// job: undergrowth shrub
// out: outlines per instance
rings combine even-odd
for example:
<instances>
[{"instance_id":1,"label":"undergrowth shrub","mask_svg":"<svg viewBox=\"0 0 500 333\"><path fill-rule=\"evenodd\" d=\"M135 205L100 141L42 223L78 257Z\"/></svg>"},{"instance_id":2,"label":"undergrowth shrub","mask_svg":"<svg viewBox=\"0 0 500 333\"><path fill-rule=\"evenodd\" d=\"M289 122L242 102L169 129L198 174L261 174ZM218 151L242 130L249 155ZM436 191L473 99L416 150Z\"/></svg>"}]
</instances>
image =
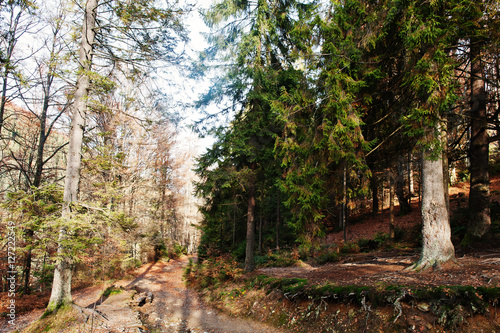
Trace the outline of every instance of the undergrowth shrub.
<instances>
[{"instance_id":1,"label":"undergrowth shrub","mask_svg":"<svg viewBox=\"0 0 500 333\"><path fill-rule=\"evenodd\" d=\"M214 258L203 260L205 261L194 263L191 259L184 271L184 278L187 284L198 289L204 289L213 286L217 286L224 282L230 281L242 276L243 274L243 270L240 263L235 258L228 254L226 254Z\"/></svg>"},{"instance_id":2,"label":"undergrowth shrub","mask_svg":"<svg viewBox=\"0 0 500 333\"><path fill-rule=\"evenodd\" d=\"M300 257L297 249L293 249L293 250L273 252L269 251L266 255L262 256L255 256L255 261L257 266L264 267L287 267L295 265L298 262Z\"/></svg>"},{"instance_id":3,"label":"undergrowth shrub","mask_svg":"<svg viewBox=\"0 0 500 333\"><path fill-rule=\"evenodd\" d=\"M313 261L315 264L322 265L339 261L339 260L341 256L339 253L339 247L334 244L329 244L321 246L314 254L314 258Z\"/></svg>"},{"instance_id":4,"label":"undergrowth shrub","mask_svg":"<svg viewBox=\"0 0 500 333\"><path fill-rule=\"evenodd\" d=\"M324 253L315 258L315 263L319 265L323 265L329 263L333 263L339 261L340 257L339 253L337 252L328 252Z\"/></svg>"},{"instance_id":5,"label":"undergrowth shrub","mask_svg":"<svg viewBox=\"0 0 500 333\"><path fill-rule=\"evenodd\" d=\"M155 260L158 260L162 258L176 259L182 257L182 256L187 254L187 249L186 247L175 242L175 243L171 244L167 244L162 240L160 243L155 246Z\"/></svg>"},{"instance_id":6,"label":"undergrowth shrub","mask_svg":"<svg viewBox=\"0 0 500 333\"><path fill-rule=\"evenodd\" d=\"M360 246L356 243L347 242L339 249L340 253L347 254L355 254L360 253Z\"/></svg>"},{"instance_id":7,"label":"undergrowth shrub","mask_svg":"<svg viewBox=\"0 0 500 333\"><path fill-rule=\"evenodd\" d=\"M380 249L391 248L393 245L390 239L390 235L387 233L377 232L372 239L361 239L357 241L357 243L360 249L360 252L367 252Z\"/></svg>"}]
</instances>

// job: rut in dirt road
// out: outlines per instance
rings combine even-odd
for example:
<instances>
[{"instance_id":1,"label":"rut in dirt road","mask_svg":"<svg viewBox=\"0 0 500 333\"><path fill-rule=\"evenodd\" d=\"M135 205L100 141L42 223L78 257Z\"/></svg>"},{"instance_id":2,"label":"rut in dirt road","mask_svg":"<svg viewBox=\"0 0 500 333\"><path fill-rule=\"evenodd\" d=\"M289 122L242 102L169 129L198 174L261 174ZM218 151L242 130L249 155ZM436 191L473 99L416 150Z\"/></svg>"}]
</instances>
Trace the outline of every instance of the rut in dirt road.
<instances>
[{"instance_id":1,"label":"rut in dirt road","mask_svg":"<svg viewBox=\"0 0 500 333\"><path fill-rule=\"evenodd\" d=\"M229 333L284 332L263 324L242 319L229 317L202 303L196 292L186 288L182 279L183 268L188 264L188 257L168 262L159 262L150 264L133 281L121 281L118 285L126 289L135 289L140 292L152 292L154 296L153 301L138 308L141 314L141 320L156 332L198 332Z\"/></svg>"}]
</instances>

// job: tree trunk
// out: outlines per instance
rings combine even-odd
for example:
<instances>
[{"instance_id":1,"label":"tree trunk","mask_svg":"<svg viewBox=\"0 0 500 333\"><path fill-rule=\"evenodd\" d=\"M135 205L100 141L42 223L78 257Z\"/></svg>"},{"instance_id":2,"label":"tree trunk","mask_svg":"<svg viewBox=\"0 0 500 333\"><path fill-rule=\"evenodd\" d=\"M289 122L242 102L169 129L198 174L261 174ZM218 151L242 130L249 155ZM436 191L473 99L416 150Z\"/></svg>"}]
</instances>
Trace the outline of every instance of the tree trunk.
<instances>
[{"instance_id":1,"label":"tree trunk","mask_svg":"<svg viewBox=\"0 0 500 333\"><path fill-rule=\"evenodd\" d=\"M410 196L405 194L405 169L404 156L400 156L398 159L397 169L396 188L395 192L398 198L400 209L400 214L406 214L411 212L411 207L409 203L410 201Z\"/></svg>"},{"instance_id":2,"label":"tree trunk","mask_svg":"<svg viewBox=\"0 0 500 333\"><path fill-rule=\"evenodd\" d=\"M389 232L390 240L394 242L394 222L395 218L394 213L394 204L395 188L395 184L393 172L390 170L388 171L389 189L389 217L390 215L389 222Z\"/></svg>"},{"instance_id":3,"label":"tree trunk","mask_svg":"<svg viewBox=\"0 0 500 333\"><path fill-rule=\"evenodd\" d=\"M482 43L474 40L471 40L471 106L471 139L469 156L470 158L470 184L469 207L471 216L467 230L468 236L473 238L478 239L488 236L491 227L490 206L490 193L488 168L489 156L489 139L487 131L487 121L486 98L485 83L483 69L484 65L481 58Z\"/></svg>"},{"instance_id":4,"label":"tree trunk","mask_svg":"<svg viewBox=\"0 0 500 333\"><path fill-rule=\"evenodd\" d=\"M448 151L447 140L448 134L447 130L443 130L441 133L442 137L442 141L444 146L442 153L443 169L443 185L446 205L448 213L449 215L450 213L450 198L449 194L450 176L449 172ZM443 126L443 129L447 129L447 126Z\"/></svg>"},{"instance_id":5,"label":"tree trunk","mask_svg":"<svg viewBox=\"0 0 500 333\"><path fill-rule=\"evenodd\" d=\"M98 0L87 0L83 25L82 30L82 37L79 55L80 69L76 87L75 98L72 116L67 161L65 184L63 199L63 219L68 225L70 222L70 202L77 202L80 176L81 155L83 138L87 109L87 102L90 85L89 73L92 65L93 45L95 37L96 17L96 11L98 4ZM72 258L63 244L67 236L67 227L63 225L60 230L59 235L58 256L54 273L54 277L51 295L47 309L49 311L56 310L66 303L72 302L71 291L72 266Z\"/></svg>"},{"instance_id":6,"label":"tree trunk","mask_svg":"<svg viewBox=\"0 0 500 333\"><path fill-rule=\"evenodd\" d=\"M442 154L438 158L432 157L431 151L425 151L422 163L422 222L423 226L422 231L423 243L421 256L418 262L409 268L418 271L439 266L442 263L455 260L455 254L454 247L451 241L451 231L449 221L449 216L446 204L443 182L443 167Z\"/></svg>"},{"instance_id":7,"label":"tree trunk","mask_svg":"<svg viewBox=\"0 0 500 333\"><path fill-rule=\"evenodd\" d=\"M258 248L259 255L262 256L263 253L261 252L263 251L262 244L262 234L263 222L263 218L261 214L260 216L259 223Z\"/></svg>"},{"instance_id":8,"label":"tree trunk","mask_svg":"<svg viewBox=\"0 0 500 333\"><path fill-rule=\"evenodd\" d=\"M253 174L249 182L248 195L247 225L246 247L245 270L247 272L252 272L255 268L254 252L255 242L255 180ZM254 167L251 171L253 172Z\"/></svg>"},{"instance_id":9,"label":"tree trunk","mask_svg":"<svg viewBox=\"0 0 500 333\"><path fill-rule=\"evenodd\" d=\"M408 153L408 189L410 200L414 194L414 182L413 171L412 152Z\"/></svg>"},{"instance_id":10,"label":"tree trunk","mask_svg":"<svg viewBox=\"0 0 500 333\"><path fill-rule=\"evenodd\" d=\"M342 225L344 242L347 242L347 228L346 224L347 218L346 219L347 201L347 168L348 167L344 166L343 175L343 190L342 211Z\"/></svg>"},{"instance_id":11,"label":"tree trunk","mask_svg":"<svg viewBox=\"0 0 500 333\"><path fill-rule=\"evenodd\" d=\"M276 250L279 250L279 243L280 225L280 196L278 192L277 205L277 209L276 228Z\"/></svg>"},{"instance_id":12,"label":"tree trunk","mask_svg":"<svg viewBox=\"0 0 500 333\"><path fill-rule=\"evenodd\" d=\"M379 185L378 181L378 177L376 173L374 171L370 180L370 186L372 193L372 213L376 215L379 211L379 206L378 189Z\"/></svg>"},{"instance_id":13,"label":"tree trunk","mask_svg":"<svg viewBox=\"0 0 500 333\"><path fill-rule=\"evenodd\" d=\"M234 247L236 240L236 210L237 208L236 197L235 197L233 205L233 219L232 240L232 246Z\"/></svg>"},{"instance_id":14,"label":"tree trunk","mask_svg":"<svg viewBox=\"0 0 500 333\"><path fill-rule=\"evenodd\" d=\"M31 246L29 246L26 254L24 271L23 274L24 278L23 287L23 293L26 294L30 294L29 285L31 270L32 255L32 251ZM33 240L34 231L31 229L27 229L25 233L25 237L27 241L31 244Z\"/></svg>"},{"instance_id":15,"label":"tree trunk","mask_svg":"<svg viewBox=\"0 0 500 333\"><path fill-rule=\"evenodd\" d=\"M72 260L63 244L64 241L68 236L65 228L61 228L59 233L58 246L58 250L57 252L58 256L54 273L51 295L47 309L48 312L54 311L64 305L72 302L71 291L72 267Z\"/></svg>"}]
</instances>

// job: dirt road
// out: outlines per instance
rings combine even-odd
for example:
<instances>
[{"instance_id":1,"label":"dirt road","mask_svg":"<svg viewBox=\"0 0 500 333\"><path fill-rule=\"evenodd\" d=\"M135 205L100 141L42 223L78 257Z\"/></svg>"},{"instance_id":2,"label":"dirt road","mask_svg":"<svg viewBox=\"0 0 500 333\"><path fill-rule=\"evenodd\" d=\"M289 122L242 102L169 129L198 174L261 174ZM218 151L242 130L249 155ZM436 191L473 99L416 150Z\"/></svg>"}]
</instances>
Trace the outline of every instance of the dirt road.
<instances>
[{"instance_id":1,"label":"dirt road","mask_svg":"<svg viewBox=\"0 0 500 333\"><path fill-rule=\"evenodd\" d=\"M98 286L84 289L74 292L74 302L80 306L96 310L101 313L105 319L97 320L93 324L91 331L95 333L102 332L150 332L235 333L253 333L260 332L264 333L283 332L274 328L258 323L238 318L231 318L202 303L196 292L186 288L182 280L183 267L188 264L188 257L168 262L161 261L142 266L134 280L125 280L115 283L116 287L121 287L125 290L104 300L100 297L106 286ZM140 307L128 307L131 296L136 292L153 292L153 301ZM40 316L43 310L37 310L19 317L17 321L19 329ZM0 322L0 332L12 332L14 329Z\"/></svg>"},{"instance_id":2,"label":"dirt road","mask_svg":"<svg viewBox=\"0 0 500 333\"><path fill-rule=\"evenodd\" d=\"M146 304L140 308L140 312L147 315L142 317L155 331L164 332L236 332L240 333L269 332L281 332L273 328L257 323L237 318L231 318L217 311L202 303L196 293L186 288L182 280L183 267L188 264L188 257L168 262L159 262L148 265L143 270L133 281L122 281L119 285L126 289L134 288L141 292L152 292L154 296L153 302Z\"/></svg>"}]
</instances>

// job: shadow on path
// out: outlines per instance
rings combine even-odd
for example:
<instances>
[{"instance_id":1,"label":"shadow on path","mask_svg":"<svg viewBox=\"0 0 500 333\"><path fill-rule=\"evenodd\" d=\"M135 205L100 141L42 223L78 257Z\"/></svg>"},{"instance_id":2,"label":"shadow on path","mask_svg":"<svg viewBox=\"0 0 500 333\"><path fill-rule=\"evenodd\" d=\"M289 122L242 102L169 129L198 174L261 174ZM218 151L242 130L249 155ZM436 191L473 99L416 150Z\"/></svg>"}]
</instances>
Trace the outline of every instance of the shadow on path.
<instances>
[{"instance_id":1,"label":"shadow on path","mask_svg":"<svg viewBox=\"0 0 500 333\"><path fill-rule=\"evenodd\" d=\"M123 288L128 289L146 276L149 272L158 262L154 262L150 264L144 272L139 275L132 281L127 285Z\"/></svg>"}]
</instances>

